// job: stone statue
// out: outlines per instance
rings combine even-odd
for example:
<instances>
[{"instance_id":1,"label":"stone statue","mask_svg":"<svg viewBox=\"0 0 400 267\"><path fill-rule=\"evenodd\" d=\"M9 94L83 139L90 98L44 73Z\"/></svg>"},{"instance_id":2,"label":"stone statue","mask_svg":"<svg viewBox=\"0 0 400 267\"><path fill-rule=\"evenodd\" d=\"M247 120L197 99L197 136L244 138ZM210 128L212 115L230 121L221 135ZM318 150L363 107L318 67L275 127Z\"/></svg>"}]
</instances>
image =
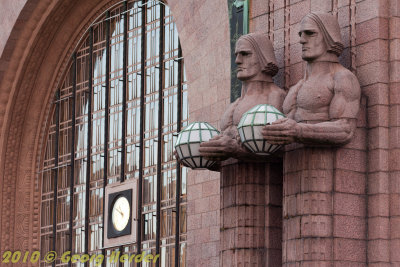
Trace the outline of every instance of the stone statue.
<instances>
[{"instance_id":1,"label":"stone statue","mask_svg":"<svg viewBox=\"0 0 400 267\"><path fill-rule=\"evenodd\" d=\"M231 157L243 160L253 160L261 157L252 153L241 144L239 135L237 129L238 124L243 114L251 108L258 104L270 104L282 111L282 106L286 93L273 83L272 77L278 72L278 69L272 45L266 34L260 33L251 33L246 35L241 36L237 42L235 51L237 68L237 78L242 81L241 97L229 106L221 119L221 134L200 145L200 149L201 155L216 161L222 161Z\"/></svg>"},{"instance_id":2,"label":"stone statue","mask_svg":"<svg viewBox=\"0 0 400 267\"><path fill-rule=\"evenodd\" d=\"M276 144L302 143L310 145L342 145L348 143L354 134L356 126L356 119L360 105L361 92L358 80L354 74L342 66L337 60L343 49L339 25L335 16L325 13L309 13L301 22L299 33L302 46L302 57L307 63L304 78L291 88L283 104L283 110L287 118L279 120L263 128L263 136L269 143Z\"/></svg>"}]
</instances>

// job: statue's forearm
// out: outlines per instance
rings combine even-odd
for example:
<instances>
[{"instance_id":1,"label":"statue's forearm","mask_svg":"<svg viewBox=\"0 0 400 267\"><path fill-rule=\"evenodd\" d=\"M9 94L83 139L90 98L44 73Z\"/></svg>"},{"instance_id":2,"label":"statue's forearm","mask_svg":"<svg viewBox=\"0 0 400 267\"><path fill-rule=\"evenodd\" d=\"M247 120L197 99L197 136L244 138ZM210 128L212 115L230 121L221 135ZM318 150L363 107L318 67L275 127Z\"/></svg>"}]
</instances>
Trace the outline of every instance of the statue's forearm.
<instances>
[{"instance_id":1,"label":"statue's forearm","mask_svg":"<svg viewBox=\"0 0 400 267\"><path fill-rule=\"evenodd\" d=\"M342 145L348 143L351 139L354 133L355 126L355 122L351 122L343 119L331 122L326 122L314 124L298 123L298 134L295 140L300 143L322 145L326 144L333 145Z\"/></svg>"}]
</instances>

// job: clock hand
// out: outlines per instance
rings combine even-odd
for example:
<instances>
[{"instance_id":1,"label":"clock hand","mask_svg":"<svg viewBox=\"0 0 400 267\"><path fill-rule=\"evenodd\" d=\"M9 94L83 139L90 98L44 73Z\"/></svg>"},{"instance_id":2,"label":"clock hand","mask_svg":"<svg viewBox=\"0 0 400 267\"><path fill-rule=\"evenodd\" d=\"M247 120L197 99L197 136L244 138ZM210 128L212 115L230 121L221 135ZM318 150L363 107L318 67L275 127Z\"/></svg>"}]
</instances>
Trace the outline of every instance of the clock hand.
<instances>
[{"instance_id":1,"label":"clock hand","mask_svg":"<svg viewBox=\"0 0 400 267\"><path fill-rule=\"evenodd\" d=\"M121 211L119 206L115 209L123 216L124 216L124 213Z\"/></svg>"}]
</instances>

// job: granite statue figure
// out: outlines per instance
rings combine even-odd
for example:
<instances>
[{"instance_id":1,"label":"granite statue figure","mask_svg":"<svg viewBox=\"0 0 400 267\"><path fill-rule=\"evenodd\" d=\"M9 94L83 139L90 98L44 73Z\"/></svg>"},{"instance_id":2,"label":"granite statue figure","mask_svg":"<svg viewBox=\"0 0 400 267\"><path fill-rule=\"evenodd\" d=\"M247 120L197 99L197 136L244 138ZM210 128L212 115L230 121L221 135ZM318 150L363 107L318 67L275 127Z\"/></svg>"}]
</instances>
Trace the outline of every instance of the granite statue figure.
<instances>
[{"instance_id":1,"label":"granite statue figure","mask_svg":"<svg viewBox=\"0 0 400 267\"><path fill-rule=\"evenodd\" d=\"M238 124L243 114L251 108L258 104L269 104L282 111L282 105L286 94L284 90L275 85L272 78L278 71L278 69L272 45L266 34L260 33L251 33L241 36L237 41L235 50L237 69L237 78L242 81L241 97L229 106L220 120L221 134L200 145L200 151L202 156L218 161L222 161L231 157L241 160L255 160L263 158L252 153L241 144L239 135L237 129Z\"/></svg>"},{"instance_id":2,"label":"granite statue figure","mask_svg":"<svg viewBox=\"0 0 400 267\"><path fill-rule=\"evenodd\" d=\"M299 33L302 50L302 57L306 64L304 77L290 89L283 103L283 110L287 117L264 127L263 136L269 143L276 144L304 143L310 145L342 145L348 143L353 136L356 126L356 120L360 105L361 92L359 83L355 75L339 63L338 58L344 47L341 38L339 25L336 17L327 13L309 13L301 22Z\"/></svg>"}]
</instances>

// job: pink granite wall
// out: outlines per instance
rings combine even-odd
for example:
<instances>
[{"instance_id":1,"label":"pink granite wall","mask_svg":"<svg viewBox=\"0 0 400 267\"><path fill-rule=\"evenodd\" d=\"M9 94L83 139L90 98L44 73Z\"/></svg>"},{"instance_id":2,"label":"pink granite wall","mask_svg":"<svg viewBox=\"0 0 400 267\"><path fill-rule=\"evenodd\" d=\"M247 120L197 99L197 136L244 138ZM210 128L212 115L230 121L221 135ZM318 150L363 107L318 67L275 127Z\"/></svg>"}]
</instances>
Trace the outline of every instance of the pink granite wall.
<instances>
[{"instance_id":1,"label":"pink granite wall","mask_svg":"<svg viewBox=\"0 0 400 267\"><path fill-rule=\"evenodd\" d=\"M304 65L301 60L297 34L298 23L306 13L317 10L330 11L337 14L346 48L340 60L342 64L352 70L359 79L363 93L362 106L355 140L337 155L338 165L335 172L344 172L345 179L334 180L335 190L338 196L334 214L338 216L333 229L338 237L338 244L334 246L334 254L335 266L346 266L339 260L345 260L349 266L359 266L355 263L371 266L388 266L399 261L400 235L399 226L400 204L399 133L399 80L400 74L399 56L400 2L395 0L286 0L257 1L252 0L250 31L259 30L269 32L270 38L273 39L280 70L275 81L283 87L288 88L302 77ZM349 240L341 240L340 235ZM291 228L295 232L301 230ZM340 173L335 176L340 179Z\"/></svg>"},{"instance_id":2,"label":"pink granite wall","mask_svg":"<svg viewBox=\"0 0 400 267\"><path fill-rule=\"evenodd\" d=\"M188 82L189 116L189 121L206 121L219 128L219 120L230 101L230 60L229 23L227 1L223 0L167 0L175 19L182 45L183 56L184 56ZM188 228L187 241L187 266L216 267L220 264L219 252L220 230L220 184L219 173L202 170L203 171L189 171L187 189L188 198L187 223Z\"/></svg>"}]
</instances>

